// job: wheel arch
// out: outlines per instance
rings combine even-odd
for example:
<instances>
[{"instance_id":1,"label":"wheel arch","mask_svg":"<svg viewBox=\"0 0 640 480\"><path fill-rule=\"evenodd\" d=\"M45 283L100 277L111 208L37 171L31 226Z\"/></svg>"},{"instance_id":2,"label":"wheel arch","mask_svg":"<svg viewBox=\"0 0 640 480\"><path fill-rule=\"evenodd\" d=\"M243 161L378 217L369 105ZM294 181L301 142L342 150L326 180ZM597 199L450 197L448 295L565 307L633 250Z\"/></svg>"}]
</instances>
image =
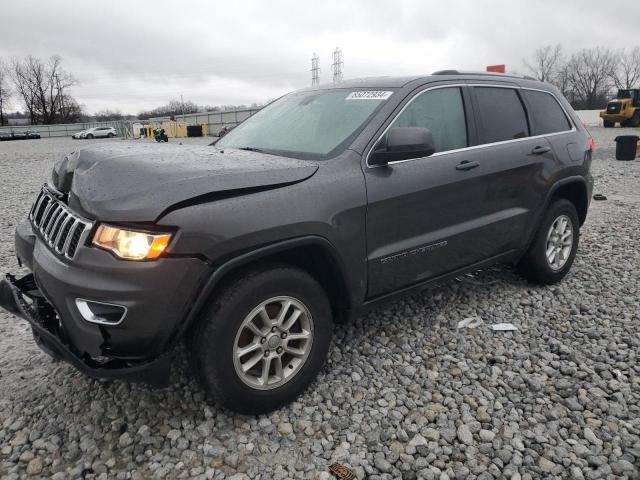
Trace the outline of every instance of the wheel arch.
<instances>
[{"instance_id":1,"label":"wheel arch","mask_svg":"<svg viewBox=\"0 0 640 480\"><path fill-rule=\"evenodd\" d=\"M346 270L336 248L324 237L316 236L305 236L263 246L237 255L221 263L214 270L197 296L187 316L179 328L178 333L174 338L176 342L181 339L194 323L210 298L227 284L243 272L260 265L269 264L285 264L303 269L315 278L325 290L330 302L335 322L344 321L347 317L346 312L353 308L354 303L347 280Z\"/></svg>"},{"instance_id":2,"label":"wheel arch","mask_svg":"<svg viewBox=\"0 0 640 480\"><path fill-rule=\"evenodd\" d=\"M553 201L560 198L564 198L570 201L575 206L581 227L585 222L589 205L589 195L586 181L581 177L571 177L557 182L552 189L548 200L545 206L545 211Z\"/></svg>"},{"instance_id":3,"label":"wheel arch","mask_svg":"<svg viewBox=\"0 0 640 480\"><path fill-rule=\"evenodd\" d=\"M565 198L573 203L576 209L581 227L585 222L589 204L589 190L585 178L578 176L570 176L562 179L558 181L550 188L548 192L542 208L538 212L532 227L528 234L525 244L522 251L523 253L527 251L539 229L544 218L546 212L554 200L561 198Z\"/></svg>"}]
</instances>

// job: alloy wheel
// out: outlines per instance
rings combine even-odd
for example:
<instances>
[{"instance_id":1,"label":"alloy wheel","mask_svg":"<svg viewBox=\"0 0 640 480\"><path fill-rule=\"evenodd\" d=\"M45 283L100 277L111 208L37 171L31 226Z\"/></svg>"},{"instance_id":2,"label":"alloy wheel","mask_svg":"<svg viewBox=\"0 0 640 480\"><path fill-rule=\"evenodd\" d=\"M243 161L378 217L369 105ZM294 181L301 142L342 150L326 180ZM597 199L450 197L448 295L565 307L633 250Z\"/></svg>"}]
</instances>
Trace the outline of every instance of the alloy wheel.
<instances>
[{"instance_id":1,"label":"alloy wheel","mask_svg":"<svg viewBox=\"0 0 640 480\"><path fill-rule=\"evenodd\" d=\"M573 246L573 229L571 219L566 215L560 215L553 222L547 235L546 248L546 255L547 261L551 269L555 271L561 270L565 265L571 254Z\"/></svg>"},{"instance_id":2,"label":"alloy wheel","mask_svg":"<svg viewBox=\"0 0 640 480\"><path fill-rule=\"evenodd\" d=\"M289 296L279 296L264 301L254 308L244 319L236 335L233 350L233 359L236 372L243 383L252 388L260 390L270 390L281 386L293 378L300 370L308 358L313 341L313 320L307 307L299 300Z\"/></svg>"}]
</instances>

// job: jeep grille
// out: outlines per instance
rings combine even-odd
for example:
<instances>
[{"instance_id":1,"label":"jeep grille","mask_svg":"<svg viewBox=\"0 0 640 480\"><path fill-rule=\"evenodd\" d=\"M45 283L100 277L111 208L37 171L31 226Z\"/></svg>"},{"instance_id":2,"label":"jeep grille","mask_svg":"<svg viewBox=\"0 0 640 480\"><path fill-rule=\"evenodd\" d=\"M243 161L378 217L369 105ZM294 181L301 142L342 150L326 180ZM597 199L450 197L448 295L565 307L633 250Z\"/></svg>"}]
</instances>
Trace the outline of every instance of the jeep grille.
<instances>
[{"instance_id":1,"label":"jeep grille","mask_svg":"<svg viewBox=\"0 0 640 480\"><path fill-rule=\"evenodd\" d=\"M92 223L74 213L54 194L44 185L32 207L29 216L33 229L49 248L57 254L73 260L78 247L90 232Z\"/></svg>"}]
</instances>

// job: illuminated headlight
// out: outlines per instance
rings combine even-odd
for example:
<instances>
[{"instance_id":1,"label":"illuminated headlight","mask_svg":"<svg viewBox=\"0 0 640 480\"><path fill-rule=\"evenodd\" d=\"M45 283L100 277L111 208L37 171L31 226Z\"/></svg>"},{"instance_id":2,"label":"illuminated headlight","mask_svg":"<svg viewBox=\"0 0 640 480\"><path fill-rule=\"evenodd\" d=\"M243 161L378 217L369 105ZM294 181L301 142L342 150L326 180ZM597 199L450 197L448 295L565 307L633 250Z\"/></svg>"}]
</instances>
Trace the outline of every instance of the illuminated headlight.
<instances>
[{"instance_id":1,"label":"illuminated headlight","mask_svg":"<svg viewBox=\"0 0 640 480\"><path fill-rule=\"evenodd\" d=\"M103 224L98 227L93 237L92 244L97 247L111 252L121 258L129 260L150 260L157 259L165 250L169 243L172 235L168 233L154 233L123 229Z\"/></svg>"}]
</instances>

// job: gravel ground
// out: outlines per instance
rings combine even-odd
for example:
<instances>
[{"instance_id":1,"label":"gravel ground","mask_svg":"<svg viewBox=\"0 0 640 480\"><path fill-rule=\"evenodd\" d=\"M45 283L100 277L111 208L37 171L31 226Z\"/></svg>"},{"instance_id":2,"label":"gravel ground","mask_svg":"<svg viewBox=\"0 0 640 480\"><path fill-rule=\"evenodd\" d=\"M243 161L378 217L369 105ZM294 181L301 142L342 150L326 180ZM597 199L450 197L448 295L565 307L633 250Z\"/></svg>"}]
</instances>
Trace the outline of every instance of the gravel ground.
<instances>
[{"instance_id":1,"label":"gravel ground","mask_svg":"<svg viewBox=\"0 0 640 480\"><path fill-rule=\"evenodd\" d=\"M593 202L573 270L561 285L545 288L528 285L507 268L496 268L429 292L394 302L347 326L336 326L335 339L326 368L308 391L293 404L272 414L256 417L239 416L209 404L182 365L174 372L173 385L164 391L121 382L104 383L87 379L65 363L54 363L34 345L27 325L0 312L0 478L16 478L28 475L56 478L258 478L329 479L328 464L337 460L353 468L358 479L423 478L427 479L640 478L640 367L638 363L640 316L640 162L615 162L613 138L622 130L592 129L599 147L594 164L596 192L608 195L608 201ZM77 145L68 139L0 143L0 210L0 265L3 270L18 270L13 254L13 228L24 217L50 167L52 160ZM457 322L469 316L479 316L485 324L475 329L456 330ZM518 332L492 332L488 325L499 322L514 322Z\"/></svg>"}]
</instances>

